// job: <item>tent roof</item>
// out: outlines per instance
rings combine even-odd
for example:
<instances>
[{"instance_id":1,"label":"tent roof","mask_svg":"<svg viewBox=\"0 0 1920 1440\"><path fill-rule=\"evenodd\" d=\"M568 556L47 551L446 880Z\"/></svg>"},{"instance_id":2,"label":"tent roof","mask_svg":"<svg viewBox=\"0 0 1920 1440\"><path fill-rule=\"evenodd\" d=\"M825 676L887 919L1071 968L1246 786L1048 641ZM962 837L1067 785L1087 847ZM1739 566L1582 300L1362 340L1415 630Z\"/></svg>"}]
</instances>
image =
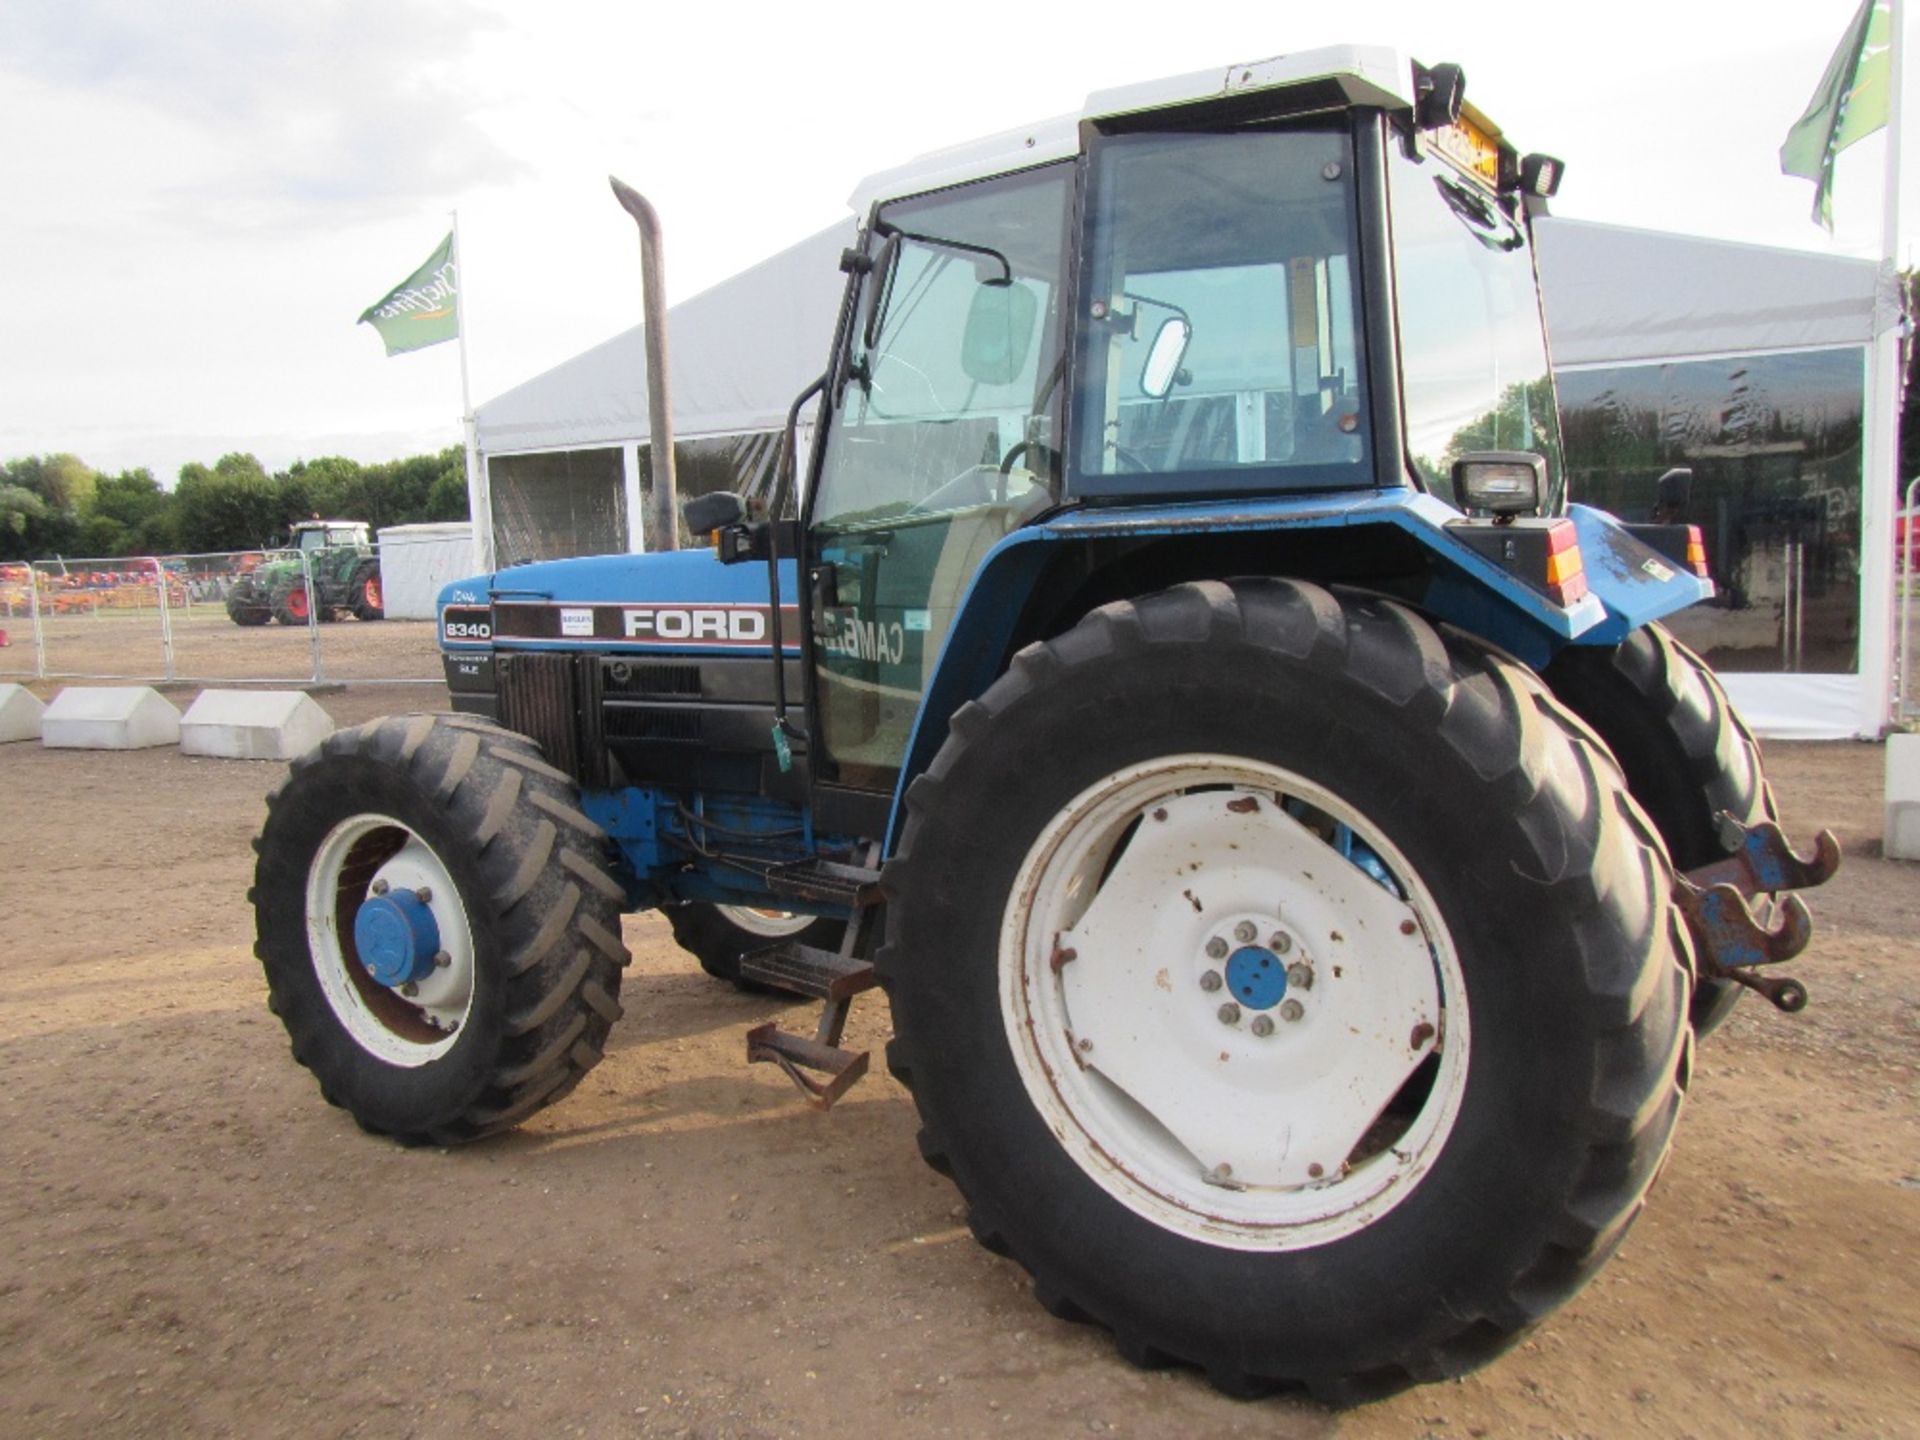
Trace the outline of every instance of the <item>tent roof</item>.
<instances>
[{"instance_id":1,"label":"tent roof","mask_svg":"<svg viewBox=\"0 0 1920 1440\"><path fill-rule=\"evenodd\" d=\"M1538 263L1555 367L1646 363L1721 354L1804 349L1871 342L1878 270L1870 261L1557 218L1535 221Z\"/></svg>"},{"instance_id":2,"label":"tent roof","mask_svg":"<svg viewBox=\"0 0 1920 1440\"><path fill-rule=\"evenodd\" d=\"M837 259L856 233L851 217L670 308L673 411L676 433L689 436L774 428L782 425L792 398L824 368L843 287ZM645 328L638 325L481 405L475 414L479 445L487 453L613 445L647 437Z\"/></svg>"},{"instance_id":3,"label":"tent roof","mask_svg":"<svg viewBox=\"0 0 1920 1440\"><path fill-rule=\"evenodd\" d=\"M1871 340L1878 269L1872 262L1557 218L1536 221L1537 252L1556 367L1648 363L1723 354L1867 343ZM836 260L856 231L851 217L672 308L673 403L677 434L691 436L778 428L792 399L823 367L844 284ZM611 445L647 437L644 331L638 325L482 405L476 415L480 447L488 453Z\"/></svg>"}]
</instances>

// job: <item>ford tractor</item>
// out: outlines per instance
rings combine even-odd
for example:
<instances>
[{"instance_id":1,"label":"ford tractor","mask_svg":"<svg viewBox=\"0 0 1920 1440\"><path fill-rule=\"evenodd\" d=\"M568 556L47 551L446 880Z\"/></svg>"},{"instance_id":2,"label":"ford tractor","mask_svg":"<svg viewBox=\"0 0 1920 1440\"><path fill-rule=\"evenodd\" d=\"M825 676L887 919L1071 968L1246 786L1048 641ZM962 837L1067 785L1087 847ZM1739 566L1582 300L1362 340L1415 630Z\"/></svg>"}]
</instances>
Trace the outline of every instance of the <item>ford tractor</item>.
<instances>
[{"instance_id":1,"label":"ford tractor","mask_svg":"<svg viewBox=\"0 0 1920 1440\"><path fill-rule=\"evenodd\" d=\"M821 1002L813 1029L753 1028L744 1047L829 1105L868 1065L842 1042L850 1004L877 985L892 1012L886 1061L917 1107L923 1156L962 1191L979 1242L1026 1267L1047 1310L1106 1326L1129 1361L1192 1364L1233 1395L1293 1385L1346 1404L1483 1364L1580 1289L1622 1240L1670 1146L1696 1043L1747 989L1796 1010L1807 991L1769 968L1807 943L1805 888L1838 863L1830 836L1802 856L1781 835L1758 749L1710 671L1660 621L1712 595L1697 530L1627 523L1570 501L1529 226L1562 175L1555 158L1518 152L1464 97L1461 70L1352 48L1297 54L1092 95L1081 113L938 154L866 182L825 370L793 403L777 478L764 496L701 496L685 509L701 548L532 563L447 586L438 613L453 713L400 715L341 731L299 760L269 801L252 898L272 1005L326 1099L402 1143L453 1144L499 1133L563 1098L601 1058L622 1006L622 916L656 907L719 974ZM654 452L670 434L655 350Z\"/></svg>"}]
</instances>

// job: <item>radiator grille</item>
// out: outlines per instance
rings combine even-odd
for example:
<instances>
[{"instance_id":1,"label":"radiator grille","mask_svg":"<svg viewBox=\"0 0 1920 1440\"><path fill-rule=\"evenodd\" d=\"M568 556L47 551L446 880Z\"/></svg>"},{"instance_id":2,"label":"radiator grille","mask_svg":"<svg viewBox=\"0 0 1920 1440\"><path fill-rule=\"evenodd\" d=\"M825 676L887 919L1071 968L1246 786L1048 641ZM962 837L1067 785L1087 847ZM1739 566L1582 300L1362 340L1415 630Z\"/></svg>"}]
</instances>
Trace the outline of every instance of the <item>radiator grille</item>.
<instances>
[{"instance_id":1,"label":"radiator grille","mask_svg":"<svg viewBox=\"0 0 1920 1440\"><path fill-rule=\"evenodd\" d=\"M501 654L495 664L500 723L532 739L539 745L549 763L577 778L581 776L578 716L580 712L575 656L560 654Z\"/></svg>"}]
</instances>

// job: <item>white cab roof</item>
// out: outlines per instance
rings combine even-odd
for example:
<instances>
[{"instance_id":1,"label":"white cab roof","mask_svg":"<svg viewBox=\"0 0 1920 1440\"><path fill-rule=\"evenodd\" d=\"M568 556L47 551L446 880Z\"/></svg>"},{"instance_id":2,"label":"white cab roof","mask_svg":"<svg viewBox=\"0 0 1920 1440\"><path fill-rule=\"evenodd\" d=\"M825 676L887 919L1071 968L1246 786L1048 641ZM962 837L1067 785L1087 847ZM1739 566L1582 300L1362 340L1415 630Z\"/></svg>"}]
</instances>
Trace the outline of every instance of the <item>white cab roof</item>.
<instances>
[{"instance_id":1,"label":"white cab roof","mask_svg":"<svg viewBox=\"0 0 1920 1440\"><path fill-rule=\"evenodd\" d=\"M1144 112L1326 79L1340 79L1350 103L1402 107L1412 104L1412 62L1396 51L1382 47L1338 46L1277 56L1094 92L1078 112L1055 116L1028 126L927 153L905 164L865 178L850 196L850 205L862 218L875 201L924 192L1071 156L1078 151L1081 122Z\"/></svg>"}]
</instances>

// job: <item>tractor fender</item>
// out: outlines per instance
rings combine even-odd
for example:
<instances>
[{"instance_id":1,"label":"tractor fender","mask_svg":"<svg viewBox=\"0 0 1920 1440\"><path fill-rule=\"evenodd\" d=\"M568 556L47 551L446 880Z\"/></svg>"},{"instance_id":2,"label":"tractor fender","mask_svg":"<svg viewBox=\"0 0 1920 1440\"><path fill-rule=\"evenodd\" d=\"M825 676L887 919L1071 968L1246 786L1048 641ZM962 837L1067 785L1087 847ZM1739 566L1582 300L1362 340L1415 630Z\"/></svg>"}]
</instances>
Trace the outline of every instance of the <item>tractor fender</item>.
<instances>
[{"instance_id":1,"label":"tractor fender","mask_svg":"<svg viewBox=\"0 0 1920 1440\"><path fill-rule=\"evenodd\" d=\"M1604 512L1575 504L1566 515L1576 525L1589 592L1570 605L1560 606L1451 534L1448 527L1465 519L1459 510L1436 497L1402 487L1346 495L1205 502L1111 510L1091 506L1062 511L1008 534L988 553L964 594L931 675L909 743L892 804L886 851L897 841L906 789L928 766L947 736L949 716L980 695L1001 672L1044 572L1070 549L1108 540L1384 527L1399 531L1427 552L1429 579L1419 608L1502 648L1537 671L1569 644L1614 644L1640 626L1712 596L1713 586L1669 561Z\"/></svg>"}]
</instances>

